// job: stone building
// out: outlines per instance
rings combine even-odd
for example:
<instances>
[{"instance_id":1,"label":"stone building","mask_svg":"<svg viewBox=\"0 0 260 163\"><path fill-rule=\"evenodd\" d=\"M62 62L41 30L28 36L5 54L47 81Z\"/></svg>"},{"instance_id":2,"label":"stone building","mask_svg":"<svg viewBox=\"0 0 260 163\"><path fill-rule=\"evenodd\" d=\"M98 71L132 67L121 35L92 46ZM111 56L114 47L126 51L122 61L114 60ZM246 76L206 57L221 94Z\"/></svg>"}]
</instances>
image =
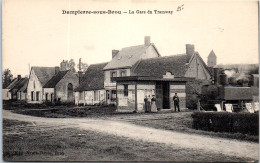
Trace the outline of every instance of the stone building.
<instances>
[{"instance_id":1,"label":"stone building","mask_svg":"<svg viewBox=\"0 0 260 163\"><path fill-rule=\"evenodd\" d=\"M69 70L63 70L65 71L60 71L51 78L43 87L43 101L48 102L48 101L51 102L57 101L64 103L70 103L70 102L74 103L74 90L79 84L79 79L77 75L71 71Z\"/></svg>"},{"instance_id":2,"label":"stone building","mask_svg":"<svg viewBox=\"0 0 260 163\"><path fill-rule=\"evenodd\" d=\"M77 105L81 104L86 105L92 105L106 103L106 92L104 86L104 75L103 68L108 64L106 63L102 63L98 64L93 64L89 66L87 70L83 76L82 81L79 86L75 90L75 104Z\"/></svg>"},{"instance_id":3,"label":"stone building","mask_svg":"<svg viewBox=\"0 0 260 163\"><path fill-rule=\"evenodd\" d=\"M207 63L208 67L213 67L217 65L217 57L212 49L209 55L208 54L208 59Z\"/></svg>"},{"instance_id":4,"label":"stone building","mask_svg":"<svg viewBox=\"0 0 260 163\"><path fill-rule=\"evenodd\" d=\"M173 97L177 92L180 100L180 108L186 108L186 97L185 93L186 89L186 78L176 78L170 72L166 72L166 74L161 78L156 77L140 76L121 77L117 77L113 78L117 83L117 111L128 111L145 112L144 103L144 97L148 97L152 98L152 94L156 96L156 105L158 109L174 109Z\"/></svg>"},{"instance_id":5,"label":"stone building","mask_svg":"<svg viewBox=\"0 0 260 163\"><path fill-rule=\"evenodd\" d=\"M79 79L78 75L68 70L68 66L66 61L62 61L60 65L62 66L60 67L32 67L30 73L29 80L27 88L27 102L30 103L41 103L49 101L52 102L58 101L63 102L73 102L74 100L74 94L73 89L77 87L79 84Z\"/></svg>"},{"instance_id":6,"label":"stone building","mask_svg":"<svg viewBox=\"0 0 260 163\"><path fill-rule=\"evenodd\" d=\"M174 93L178 93L180 100L180 106L183 108L187 107L189 100L194 93L194 92L200 92L201 86L206 83L210 82L211 76L209 69L200 56L199 53L194 51L194 45L186 44L186 53L182 54L163 57L150 58L141 60L134 65L132 71L132 76L137 78L132 79L130 76L128 79L123 80L119 78L115 79L117 82L117 89L119 92L117 93L118 101L117 105L119 110L125 107L120 106L120 99L125 99L125 97L122 97L122 83L126 88L127 82L135 83L137 85L135 93L137 93L137 102L135 110L141 111L144 99L142 98L146 95L155 95L157 100L156 103L157 107L163 109L173 109L174 105L172 100ZM132 85L129 87L133 87Z\"/></svg>"},{"instance_id":7,"label":"stone building","mask_svg":"<svg viewBox=\"0 0 260 163\"><path fill-rule=\"evenodd\" d=\"M76 90L75 104L89 104L91 105L101 103L112 104L110 103L116 104L119 110L130 106L130 110L134 110L141 111L141 107L143 102L143 96L148 95L156 95L158 108L165 109L173 109L173 103L172 99L174 92L179 94L181 102L181 107L185 107L196 106L196 98L195 100L195 104L191 102L196 93L201 92L201 86L207 83L211 82L211 73L208 67L195 49L194 45L188 44L186 46L186 53L163 57L160 54L154 44L150 43L150 37L145 37L145 45L134 46L125 48L119 51L117 50L112 50L112 59L110 62L102 64L91 65L84 76L85 80ZM128 91L128 94L123 93Z\"/></svg>"},{"instance_id":8,"label":"stone building","mask_svg":"<svg viewBox=\"0 0 260 163\"><path fill-rule=\"evenodd\" d=\"M27 77L23 78L22 79L21 75L18 75L17 78L14 79L7 87L3 89L3 93L2 96L3 100L26 100L26 95L27 93L24 88L26 88L27 87L28 79Z\"/></svg>"},{"instance_id":9,"label":"stone building","mask_svg":"<svg viewBox=\"0 0 260 163\"><path fill-rule=\"evenodd\" d=\"M117 77L132 76L132 70L134 69L134 65L139 61L143 59L151 58L160 57L160 55L156 47L153 43L150 42L150 37L146 36L144 40L144 44L142 45L133 46L124 48L119 51L120 50L112 50L112 59L104 68L104 86L106 93L106 103L116 103L116 82L111 81L111 77Z\"/></svg>"}]
</instances>

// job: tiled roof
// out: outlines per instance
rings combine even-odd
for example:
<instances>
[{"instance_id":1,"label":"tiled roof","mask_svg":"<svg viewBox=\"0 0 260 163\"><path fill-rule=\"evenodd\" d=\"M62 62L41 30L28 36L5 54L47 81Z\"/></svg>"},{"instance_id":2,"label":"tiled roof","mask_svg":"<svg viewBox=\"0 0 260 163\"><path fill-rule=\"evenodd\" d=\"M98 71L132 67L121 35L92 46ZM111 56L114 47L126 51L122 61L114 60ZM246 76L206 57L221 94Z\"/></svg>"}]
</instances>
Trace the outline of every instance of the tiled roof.
<instances>
[{"instance_id":1,"label":"tiled roof","mask_svg":"<svg viewBox=\"0 0 260 163\"><path fill-rule=\"evenodd\" d=\"M39 80L43 87L55 74L55 67L32 67L33 71L34 69L35 74Z\"/></svg>"},{"instance_id":2,"label":"tiled roof","mask_svg":"<svg viewBox=\"0 0 260 163\"><path fill-rule=\"evenodd\" d=\"M16 78L14 79L13 79L11 83L5 88L3 89L11 89L15 86L18 81L18 79Z\"/></svg>"},{"instance_id":3,"label":"tiled roof","mask_svg":"<svg viewBox=\"0 0 260 163\"><path fill-rule=\"evenodd\" d=\"M25 86L25 84L27 88L27 86L28 78L22 78L18 81L17 81L13 88L8 91L11 92L15 93L19 91L18 90ZM14 90L16 92L13 92Z\"/></svg>"},{"instance_id":4,"label":"tiled roof","mask_svg":"<svg viewBox=\"0 0 260 163\"><path fill-rule=\"evenodd\" d=\"M104 70L114 69L121 68L127 68L131 67L140 59L141 59L142 54L144 54L149 46L141 45L136 45L138 46L133 46L124 48L118 52L118 53L104 68ZM159 55L159 54L154 44L149 45L152 46L153 46Z\"/></svg>"},{"instance_id":5,"label":"tiled roof","mask_svg":"<svg viewBox=\"0 0 260 163\"><path fill-rule=\"evenodd\" d=\"M148 59L144 59L137 63L133 72L135 76L149 76L162 78L161 77L167 73L165 72L171 72L176 77L184 77L186 71L188 66L187 65L187 55L185 54L178 54L180 55L175 55L163 57L153 58Z\"/></svg>"},{"instance_id":6,"label":"tiled roof","mask_svg":"<svg viewBox=\"0 0 260 163\"><path fill-rule=\"evenodd\" d=\"M83 79L81 83L74 91L80 91L97 90L104 89L104 75L103 68L108 64L106 63L102 63L98 64L94 64L90 65L84 75Z\"/></svg>"},{"instance_id":7,"label":"tiled roof","mask_svg":"<svg viewBox=\"0 0 260 163\"><path fill-rule=\"evenodd\" d=\"M43 87L44 88L54 88L59 81L67 74L68 71L69 73L69 70L65 70L67 71L60 71L47 82Z\"/></svg>"},{"instance_id":8,"label":"tiled roof","mask_svg":"<svg viewBox=\"0 0 260 163\"><path fill-rule=\"evenodd\" d=\"M23 86L17 91L20 92L27 92L27 88L29 80L27 77L26 80L25 79Z\"/></svg>"}]
</instances>

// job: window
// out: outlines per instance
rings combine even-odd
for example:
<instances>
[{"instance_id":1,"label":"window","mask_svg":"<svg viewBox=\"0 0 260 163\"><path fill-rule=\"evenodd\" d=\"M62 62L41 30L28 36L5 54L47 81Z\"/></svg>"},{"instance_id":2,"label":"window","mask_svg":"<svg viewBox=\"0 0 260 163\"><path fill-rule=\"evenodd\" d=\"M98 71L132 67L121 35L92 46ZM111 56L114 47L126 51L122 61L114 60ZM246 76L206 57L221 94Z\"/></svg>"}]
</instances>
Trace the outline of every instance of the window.
<instances>
[{"instance_id":1,"label":"window","mask_svg":"<svg viewBox=\"0 0 260 163\"><path fill-rule=\"evenodd\" d=\"M115 71L111 72L111 77L117 77L117 73L118 72ZM113 82L115 81L110 81Z\"/></svg>"},{"instance_id":2,"label":"window","mask_svg":"<svg viewBox=\"0 0 260 163\"><path fill-rule=\"evenodd\" d=\"M34 101L34 93L35 92L31 91L31 101Z\"/></svg>"},{"instance_id":3,"label":"window","mask_svg":"<svg viewBox=\"0 0 260 163\"><path fill-rule=\"evenodd\" d=\"M53 102L54 98L54 94L52 92L51 97L51 102Z\"/></svg>"},{"instance_id":4,"label":"window","mask_svg":"<svg viewBox=\"0 0 260 163\"><path fill-rule=\"evenodd\" d=\"M111 75L111 77L117 77L117 76L116 72L112 72Z\"/></svg>"},{"instance_id":5,"label":"window","mask_svg":"<svg viewBox=\"0 0 260 163\"><path fill-rule=\"evenodd\" d=\"M36 85L34 80L34 83L33 84L35 90Z\"/></svg>"},{"instance_id":6,"label":"window","mask_svg":"<svg viewBox=\"0 0 260 163\"><path fill-rule=\"evenodd\" d=\"M67 100L73 100L74 96L73 95L73 86L70 82L67 87Z\"/></svg>"},{"instance_id":7,"label":"window","mask_svg":"<svg viewBox=\"0 0 260 163\"><path fill-rule=\"evenodd\" d=\"M38 90L36 93L36 101L39 101L39 96L40 92Z\"/></svg>"},{"instance_id":8,"label":"window","mask_svg":"<svg viewBox=\"0 0 260 163\"><path fill-rule=\"evenodd\" d=\"M84 92L79 92L79 99L82 100L83 100L83 98Z\"/></svg>"},{"instance_id":9,"label":"window","mask_svg":"<svg viewBox=\"0 0 260 163\"><path fill-rule=\"evenodd\" d=\"M126 76L126 71L121 71L121 77L122 77Z\"/></svg>"},{"instance_id":10,"label":"window","mask_svg":"<svg viewBox=\"0 0 260 163\"><path fill-rule=\"evenodd\" d=\"M98 91L94 91L94 101L98 101L99 100L98 95Z\"/></svg>"},{"instance_id":11,"label":"window","mask_svg":"<svg viewBox=\"0 0 260 163\"><path fill-rule=\"evenodd\" d=\"M111 94L111 100L116 100L116 90L112 90L111 92L112 96Z\"/></svg>"},{"instance_id":12,"label":"window","mask_svg":"<svg viewBox=\"0 0 260 163\"><path fill-rule=\"evenodd\" d=\"M45 96L45 100L48 101L48 93L46 93Z\"/></svg>"},{"instance_id":13,"label":"window","mask_svg":"<svg viewBox=\"0 0 260 163\"><path fill-rule=\"evenodd\" d=\"M128 85L124 85L124 96L128 96Z\"/></svg>"}]
</instances>

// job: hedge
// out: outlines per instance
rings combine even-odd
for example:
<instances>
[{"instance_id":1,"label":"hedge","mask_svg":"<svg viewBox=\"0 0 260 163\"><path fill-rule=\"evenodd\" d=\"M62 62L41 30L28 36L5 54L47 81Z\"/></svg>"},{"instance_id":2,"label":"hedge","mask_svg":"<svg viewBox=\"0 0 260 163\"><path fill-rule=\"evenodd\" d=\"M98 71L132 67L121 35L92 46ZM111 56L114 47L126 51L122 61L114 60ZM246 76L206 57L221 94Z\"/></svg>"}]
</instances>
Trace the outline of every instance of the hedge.
<instances>
[{"instance_id":1,"label":"hedge","mask_svg":"<svg viewBox=\"0 0 260 163\"><path fill-rule=\"evenodd\" d=\"M202 130L218 132L223 132L240 133L254 135L258 135L259 133L259 114L257 113L252 114L250 113L238 113L218 112L195 112L191 115L193 119L193 128Z\"/></svg>"}]
</instances>

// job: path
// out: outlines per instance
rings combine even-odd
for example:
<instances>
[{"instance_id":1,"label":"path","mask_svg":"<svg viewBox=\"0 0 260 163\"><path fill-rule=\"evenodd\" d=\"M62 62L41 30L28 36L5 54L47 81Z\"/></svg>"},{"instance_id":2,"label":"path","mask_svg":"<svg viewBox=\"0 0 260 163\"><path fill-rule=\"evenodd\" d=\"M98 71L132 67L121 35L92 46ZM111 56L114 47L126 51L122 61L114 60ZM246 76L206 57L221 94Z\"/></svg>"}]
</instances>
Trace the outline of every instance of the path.
<instances>
[{"instance_id":1,"label":"path","mask_svg":"<svg viewBox=\"0 0 260 163\"><path fill-rule=\"evenodd\" d=\"M108 120L104 120L85 118L46 118L29 116L18 114L16 114L6 110L3 110L3 118L8 119L23 121L31 122L35 124L40 126L44 126L64 128L73 128L77 127L83 130L90 130L104 133L112 135L121 136L137 140L141 140L149 142L163 143L172 146L178 146L182 148L186 148L205 151L210 152L228 155L228 156L245 157L257 160L259 159L258 150L259 152L259 144L254 142L249 142L219 138L211 138L207 136L193 135L171 131L164 130L145 127L132 124L127 122Z\"/></svg>"}]
</instances>

